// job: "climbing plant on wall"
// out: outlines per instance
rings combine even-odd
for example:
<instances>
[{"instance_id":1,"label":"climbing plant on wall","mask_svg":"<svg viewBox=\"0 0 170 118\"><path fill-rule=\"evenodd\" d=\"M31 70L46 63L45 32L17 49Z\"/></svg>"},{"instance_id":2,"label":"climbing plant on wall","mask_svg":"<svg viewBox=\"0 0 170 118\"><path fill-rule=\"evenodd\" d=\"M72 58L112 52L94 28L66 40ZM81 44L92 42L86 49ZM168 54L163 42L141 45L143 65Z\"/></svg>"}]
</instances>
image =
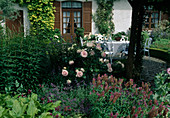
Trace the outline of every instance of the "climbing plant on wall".
<instances>
[{"instance_id":1,"label":"climbing plant on wall","mask_svg":"<svg viewBox=\"0 0 170 118\"><path fill-rule=\"evenodd\" d=\"M55 17L54 13L55 11L55 7L53 5L53 1L55 0L15 0L15 2L19 3L21 5L26 5L28 9L29 14L29 18L31 25L31 29L35 34L40 30L46 29L49 30L54 30L54 23Z\"/></svg>"},{"instance_id":2,"label":"climbing plant on wall","mask_svg":"<svg viewBox=\"0 0 170 118\"><path fill-rule=\"evenodd\" d=\"M113 9L114 1L117 1L115 0L95 0L97 3L98 7L95 14L93 14L93 19L95 23L95 24L98 28L99 32L102 34L109 34L114 32L114 28L113 17L113 11L112 13Z\"/></svg>"}]
</instances>

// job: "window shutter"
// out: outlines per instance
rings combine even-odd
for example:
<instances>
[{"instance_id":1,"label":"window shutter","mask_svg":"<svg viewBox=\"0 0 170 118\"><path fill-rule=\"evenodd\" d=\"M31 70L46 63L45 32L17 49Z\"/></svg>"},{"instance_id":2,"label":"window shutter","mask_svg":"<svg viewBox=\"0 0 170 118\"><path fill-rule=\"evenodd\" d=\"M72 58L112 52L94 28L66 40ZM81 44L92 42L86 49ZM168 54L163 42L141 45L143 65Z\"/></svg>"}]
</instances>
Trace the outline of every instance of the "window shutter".
<instances>
[{"instance_id":1,"label":"window shutter","mask_svg":"<svg viewBox=\"0 0 170 118\"><path fill-rule=\"evenodd\" d=\"M83 2L83 20L84 34L89 34L91 32L92 26L92 2L90 1L88 2Z\"/></svg>"},{"instance_id":2,"label":"window shutter","mask_svg":"<svg viewBox=\"0 0 170 118\"><path fill-rule=\"evenodd\" d=\"M23 26L22 28L23 24L23 11L21 10L19 10L19 17L18 15L17 19L13 20L6 19L6 27L10 29L10 30L14 32L18 32L18 33L23 31Z\"/></svg>"},{"instance_id":3,"label":"window shutter","mask_svg":"<svg viewBox=\"0 0 170 118\"><path fill-rule=\"evenodd\" d=\"M54 5L56 8L55 7L56 12L54 13L55 17L54 28L56 28L60 29L60 15L61 3L59 1L55 1L54 4Z\"/></svg>"}]
</instances>

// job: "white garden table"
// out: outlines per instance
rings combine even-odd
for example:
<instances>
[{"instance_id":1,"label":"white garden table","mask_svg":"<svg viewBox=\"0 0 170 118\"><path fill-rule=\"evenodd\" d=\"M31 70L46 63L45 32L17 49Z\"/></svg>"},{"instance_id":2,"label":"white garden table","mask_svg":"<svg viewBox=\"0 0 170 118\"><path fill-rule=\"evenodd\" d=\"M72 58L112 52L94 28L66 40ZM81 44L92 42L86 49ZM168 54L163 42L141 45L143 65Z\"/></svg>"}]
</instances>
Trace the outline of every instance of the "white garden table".
<instances>
[{"instance_id":1,"label":"white garden table","mask_svg":"<svg viewBox=\"0 0 170 118\"><path fill-rule=\"evenodd\" d=\"M120 52L124 51L129 44L129 41L96 41L96 43L104 44L105 47L104 48L105 53L108 55L109 55L111 63L112 63L112 59L117 55L121 53Z\"/></svg>"}]
</instances>

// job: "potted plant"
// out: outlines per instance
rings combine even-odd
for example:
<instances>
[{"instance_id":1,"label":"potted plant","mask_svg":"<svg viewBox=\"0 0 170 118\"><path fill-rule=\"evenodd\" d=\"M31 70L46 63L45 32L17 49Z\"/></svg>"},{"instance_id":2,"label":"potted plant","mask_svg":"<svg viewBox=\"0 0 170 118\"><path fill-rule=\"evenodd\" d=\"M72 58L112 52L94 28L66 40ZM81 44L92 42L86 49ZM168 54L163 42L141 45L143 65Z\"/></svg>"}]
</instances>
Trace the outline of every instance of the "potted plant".
<instances>
[{"instance_id":1,"label":"potted plant","mask_svg":"<svg viewBox=\"0 0 170 118\"><path fill-rule=\"evenodd\" d=\"M114 37L116 41L121 41L119 40L123 37L122 36L121 32L119 32L115 34Z\"/></svg>"}]
</instances>

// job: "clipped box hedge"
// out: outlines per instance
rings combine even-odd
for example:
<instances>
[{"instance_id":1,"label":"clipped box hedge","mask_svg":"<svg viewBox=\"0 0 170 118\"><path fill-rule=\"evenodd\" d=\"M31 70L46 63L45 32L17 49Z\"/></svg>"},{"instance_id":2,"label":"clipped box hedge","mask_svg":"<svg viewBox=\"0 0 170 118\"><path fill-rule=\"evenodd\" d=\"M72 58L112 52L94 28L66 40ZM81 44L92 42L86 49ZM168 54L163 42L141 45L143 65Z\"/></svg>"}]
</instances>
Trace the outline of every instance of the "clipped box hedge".
<instances>
[{"instance_id":1,"label":"clipped box hedge","mask_svg":"<svg viewBox=\"0 0 170 118\"><path fill-rule=\"evenodd\" d=\"M155 48L150 48L149 51L150 49L150 53L151 57L155 57L163 60L169 63L170 63L170 51L166 50L159 49Z\"/></svg>"}]
</instances>

